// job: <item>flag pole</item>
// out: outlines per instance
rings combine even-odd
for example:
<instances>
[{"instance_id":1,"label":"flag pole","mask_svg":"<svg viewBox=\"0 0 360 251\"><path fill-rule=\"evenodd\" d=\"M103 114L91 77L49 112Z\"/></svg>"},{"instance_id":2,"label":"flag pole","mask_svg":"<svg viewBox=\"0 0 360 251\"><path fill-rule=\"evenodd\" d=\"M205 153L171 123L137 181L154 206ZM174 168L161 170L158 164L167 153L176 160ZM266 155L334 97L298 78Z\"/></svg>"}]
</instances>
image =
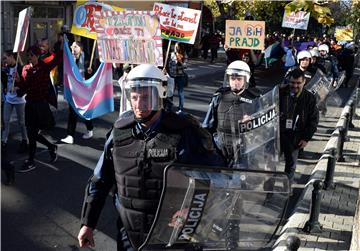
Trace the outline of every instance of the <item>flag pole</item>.
<instances>
[{"instance_id":1,"label":"flag pole","mask_svg":"<svg viewBox=\"0 0 360 251\"><path fill-rule=\"evenodd\" d=\"M93 44L93 45L90 61L89 68L92 69L92 65L94 57L95 50L97 41L96 39Z\"/></svg>"},{"instance_id":2,"label":"flag pole","mask_svg":"<svg viewBox=\"0 0 360 251\"><path fill-rule=\"evenodd\" d=\"M15 78L17 73L18 64L19 58L19 53L18 51L16 61L15 70L13 74L13 78L12 82L11 93L15 92L14 91Z\"/></svg>"},{"instance_id":3,"label":"flag pole","mask_svg":"<svg viewBox=\"0 0 360 251\"><path fill-rule=\"evenodd\" d=\"M163 72L165 72L168 58L169 53L171 45L172 40L169 40L168 45L168 46L165 59L164 65Z\"/></svg>"}]
</instances>

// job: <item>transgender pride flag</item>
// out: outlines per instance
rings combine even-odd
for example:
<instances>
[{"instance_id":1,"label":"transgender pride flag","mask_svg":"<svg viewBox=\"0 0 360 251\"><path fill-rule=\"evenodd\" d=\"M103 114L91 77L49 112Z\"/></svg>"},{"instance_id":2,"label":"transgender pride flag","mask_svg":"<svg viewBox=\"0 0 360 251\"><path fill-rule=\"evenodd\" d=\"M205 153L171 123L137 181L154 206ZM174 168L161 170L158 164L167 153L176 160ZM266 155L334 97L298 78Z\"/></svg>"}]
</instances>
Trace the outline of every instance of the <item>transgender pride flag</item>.
<instances>
[{"instance_id":1,"label":"transgender pride flag","mask_svg":"<svg viewBox=\"0 0 360 251\"><path fill-rule=\"evenodd\" d=\"M89 120L114 111L113 89L112 78L112 63L101 63L101 64L96 72L90 79L84 80L81 75L70 50L67 41L64 41L64 97L73 108L78 115L85 119Z\"/></svg>"}]
</instances>

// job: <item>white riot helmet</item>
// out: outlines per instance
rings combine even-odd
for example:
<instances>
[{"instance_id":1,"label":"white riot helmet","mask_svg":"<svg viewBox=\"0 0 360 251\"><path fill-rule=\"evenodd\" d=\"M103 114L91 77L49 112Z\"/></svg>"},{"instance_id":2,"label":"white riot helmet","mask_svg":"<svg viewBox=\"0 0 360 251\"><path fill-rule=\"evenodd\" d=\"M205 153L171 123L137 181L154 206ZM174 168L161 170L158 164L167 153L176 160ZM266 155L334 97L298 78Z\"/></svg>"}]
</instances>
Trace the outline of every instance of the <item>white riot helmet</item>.
<instances>
[{"instance_id":1,"label":"white riot helmet","mask_svg":"<svg viewBox=\"0 0 360 251\"><path fill-rule=\"evenodd\" d=\"M309 58L310 61L312 57L312 56L310 52L306 50L302 50L304 51L300 51L297 55L297 62L300 63L300 59L301 60L305 58Z\"/></svg>"},{"instance_id":2,"label":"white riot helmet","mask_svg":"<svg viewBox=\"0 0 360 251\"><path fill-rule=\"evenodd\" d=\"M142 98L144 109L151 111L156 111L160 110L163 106L162 99L166 97L166 83L167 79L160 69L158 69L155 65L147 64L143 64L137 66L130 71L126 79L124 84L127 98L130 102L131 105L134 92L135 93L140 94Z\"/></svg>"},{"instance_id":3,"label":"white riot helmet","mask_svg":"<svg viewBox=\"0 0 360 251\"><path fill-rule=\"evenodd\" d=\"M320 57L319 51L317 49L313 49L309 51L311 52L310 53L312 57Z\"/></svg>"},{"instance_id":4,"label":"white riot helmet","mask_svg":"<svg viewBox=\"0 0 360 251\"><path fill-rule=\"evenodd\" d=\"M318 48L319 51L326 51L326 54L330 53L329 52L329 46L326 44L321 44Z\"/></svg>"},{"instance_id":5,"label":"white riot helmet","mask_svg":"<svg viewBox=\"0 0 360 251\"><path fill-rule=\"evenodd\" d=\"M224 81L224 87L229 87L235 92L239 92L243 90L248 88L251 72L249 65L243 61L239 60L237 60L228 65L228 66L225 72ZM243 82L241 82L240 86L235 85L231 85L230 81L231 79L235 80L236 79L241 80L241 78L243 78Z\"/></svg>"}]
</instances>

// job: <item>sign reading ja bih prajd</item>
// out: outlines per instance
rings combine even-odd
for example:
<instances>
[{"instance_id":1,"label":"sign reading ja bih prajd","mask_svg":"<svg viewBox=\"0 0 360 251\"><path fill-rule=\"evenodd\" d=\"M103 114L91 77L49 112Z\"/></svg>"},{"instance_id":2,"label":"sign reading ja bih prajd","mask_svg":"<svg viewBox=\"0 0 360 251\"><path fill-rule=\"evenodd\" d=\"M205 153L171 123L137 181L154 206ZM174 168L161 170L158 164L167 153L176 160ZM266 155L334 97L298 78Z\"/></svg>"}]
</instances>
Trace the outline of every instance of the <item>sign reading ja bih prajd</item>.
<instances>
[{"instance_id":1,"label":"sign reading ja bih prajd","mask_svg":"<svg viewBox=\"0 0 360 251\"><path fill-rule=\"evenodd\" d=\"M255 21L233 20L226 20L226 25L225 44L230 48L238 48L251 49L262 50L264 49L265 31L265 21Z\"/></svg>"}]
</instances>

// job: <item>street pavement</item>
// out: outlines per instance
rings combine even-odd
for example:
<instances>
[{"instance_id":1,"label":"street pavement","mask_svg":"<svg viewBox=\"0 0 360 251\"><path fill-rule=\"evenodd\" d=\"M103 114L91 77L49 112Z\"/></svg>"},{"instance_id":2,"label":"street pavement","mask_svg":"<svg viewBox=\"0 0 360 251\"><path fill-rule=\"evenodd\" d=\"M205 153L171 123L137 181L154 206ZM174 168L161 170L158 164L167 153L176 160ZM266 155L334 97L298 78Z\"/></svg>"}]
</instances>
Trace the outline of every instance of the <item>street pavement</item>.
<instances>
[{"instance_id":1,"label":"street pavement","mask_svg":"<svg viewBox=\"0 0 360 251\"><path fill-rule=\"evenodd\" d=\"M16 174L15 186L4 186L4 175L2 175L1 193L2 213L1 228L2 250L6 251L25 250L33 251L48 250L78 250L77 236L80 226L80 215L85 186L92 173L103 147L106 132L110 129L118 114L119 100L115 99L116 111L94 120L94 137L89 140L84 140L80 137L85 131L85 126L82 122L78 122L74 145L60 144L59 140L66 136L67 114L67 104L60 92L59 101L59 108L55 113L57 124L55 129L47 133L47 137L53 141L59 143L59 160L53 164L48 164L49 157L47 151L42 145L38 143L37 162L37 169L31 172L23 174ZM200 60L190 60L188 70L190 82L185 91L185 111L194 115L202 122L212 95L217 88L221 86L226 65L220 54L218 61L214 64ZM317 134L306 149L307 159L300 161L295 180L297 186L294 191L294 201L290 202L294 211L297 200L300 196L322 151L337 118L341 111L341 107L331 106L328 113L330 117L322 118ZM83 250L116 250L116 223L117 215L110 199L108 199L99 221L95 235L96 247ZM275 65L273 68L267 69L260 67L255 71L256 80L261 90L268 90L280 81L283 74L283 70ZM26 158L26 154L17 154L16 152L20 137L15 123L13 123L6 155L18 169ZM350 89L341 88L337 93L343 107L351 92ZM176 108L178 100L175 96L174 103ZM288 212L286 217L291 218L292 212ZM355 120L355 124L358 129L359 123ZM354 196L350 198L356 200Z\"/></svg>"}]
</instances>

